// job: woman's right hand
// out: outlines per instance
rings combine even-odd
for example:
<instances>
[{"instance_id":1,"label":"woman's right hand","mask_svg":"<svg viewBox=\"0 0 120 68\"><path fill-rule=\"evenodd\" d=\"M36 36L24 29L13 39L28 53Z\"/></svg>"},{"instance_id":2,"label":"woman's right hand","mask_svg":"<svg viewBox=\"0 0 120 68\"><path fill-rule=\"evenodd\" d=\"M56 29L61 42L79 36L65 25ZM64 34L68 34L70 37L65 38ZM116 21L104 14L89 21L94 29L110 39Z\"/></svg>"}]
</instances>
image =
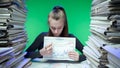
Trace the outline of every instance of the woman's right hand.
<instances>
[{"instance_id":1,"label":"woman's right hand","mask_svg":"<svg viewBox=\"0 0 120 68\"><path fill-rule=\"evenodd\" d=\"M52 44L49 45L43 48L39 51L42 56L44 56L52 54Z\"/></svg>"}]
</instances>

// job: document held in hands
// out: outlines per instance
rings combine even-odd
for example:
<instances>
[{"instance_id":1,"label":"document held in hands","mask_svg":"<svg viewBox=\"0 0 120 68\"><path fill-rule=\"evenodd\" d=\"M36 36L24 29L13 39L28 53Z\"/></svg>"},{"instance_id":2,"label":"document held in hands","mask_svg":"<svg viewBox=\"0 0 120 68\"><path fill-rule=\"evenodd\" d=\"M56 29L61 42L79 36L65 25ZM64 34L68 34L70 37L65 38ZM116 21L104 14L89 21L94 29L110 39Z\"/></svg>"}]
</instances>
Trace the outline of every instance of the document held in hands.
<instances>
[{"instance_id":1,"label":"document held in hands","mask_svg":"<svg viewBox=\"0 0 120 68\"><path fill-rule=\"evenodd\" d=\"M72 37L53 37L45 36L44 39L44 47L48 45L52 44L52 50L53 50L51 55L47 56L49 55L45 56L43 56L44 59L53 60L73 60L69 58L68 53L68 52L73 51L75 51L76 39Z\"/></svg>"}]
</instances>

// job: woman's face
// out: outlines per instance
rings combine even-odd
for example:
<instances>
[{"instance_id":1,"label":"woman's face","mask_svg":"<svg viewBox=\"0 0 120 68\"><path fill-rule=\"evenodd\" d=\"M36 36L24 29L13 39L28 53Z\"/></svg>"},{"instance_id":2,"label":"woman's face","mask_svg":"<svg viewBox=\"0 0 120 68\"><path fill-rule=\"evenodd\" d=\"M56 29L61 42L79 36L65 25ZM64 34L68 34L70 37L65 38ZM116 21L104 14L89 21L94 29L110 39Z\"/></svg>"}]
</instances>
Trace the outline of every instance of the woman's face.
<instances>
[{"instance_id":1,"label":"woman's face","mask_svg":"<svg viewBox=\"0 0 120 68\"><path fill-rule=\"evenodd\" d=\"M61 36L59 35L62 33L64 26L64 20L62 19L57 20L50 18L49 19L49 25L50 29L55 37Z\"/></svg>"}]
</instances>

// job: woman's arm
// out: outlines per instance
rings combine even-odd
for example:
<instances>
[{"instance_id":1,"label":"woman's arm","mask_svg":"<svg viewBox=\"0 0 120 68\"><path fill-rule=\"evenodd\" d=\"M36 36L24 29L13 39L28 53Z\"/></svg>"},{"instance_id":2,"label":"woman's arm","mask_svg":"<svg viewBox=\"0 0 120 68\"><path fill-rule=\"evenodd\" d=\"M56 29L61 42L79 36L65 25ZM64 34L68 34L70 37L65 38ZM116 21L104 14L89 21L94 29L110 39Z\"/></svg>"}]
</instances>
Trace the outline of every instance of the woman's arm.
<instances>
[{"instance_id":1,"label":"woman's arm","mask_svg":"<svg viewBox=\"0 0 120 68\"><path fill-rule=\"evenodd\" d=\"M80 55L79 56L79 60L80 62L86 60L85 54L84 56L82 49L83 51L83 46L81 42L76 38L76 49L77 49L81 52L83 53Z\"/></svg>"},{"instance_id":2,"label":"woman's arm","mask_svg":"<svg viewBox=\"0 0 120 68\"><path fill-rule=\"evenodd\" d=\"M39 50L43 48L43 40L44 34L42 32L35 40L30 47L26 50L27 52L28 53L24 56L27 58L31 58L34 59L32 58L42 57L42 56L39 51ZM36 52L36 50L37 50L37 51Z\"/></svg>"}]
</instances>

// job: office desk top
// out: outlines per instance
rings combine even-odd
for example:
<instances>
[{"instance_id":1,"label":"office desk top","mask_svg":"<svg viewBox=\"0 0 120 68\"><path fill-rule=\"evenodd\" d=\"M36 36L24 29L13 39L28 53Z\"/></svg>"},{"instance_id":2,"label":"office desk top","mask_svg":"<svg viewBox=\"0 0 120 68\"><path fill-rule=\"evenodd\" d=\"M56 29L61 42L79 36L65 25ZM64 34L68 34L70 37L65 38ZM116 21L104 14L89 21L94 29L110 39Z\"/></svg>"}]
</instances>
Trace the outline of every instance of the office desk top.
<instances>
[{"instance_id":1,"label":"office desk top","mask_svg":"<svg viewBox=\"0 0 120 68\"><path fill-rule=\"evenodd\" d=\"M48 63L44 62L35 62L33 61L31 66L28 68L90 68L89 63L88 65L87 61L85 61L78 63L50 63L46 62Z\"/></svg>"}]
</instances>

